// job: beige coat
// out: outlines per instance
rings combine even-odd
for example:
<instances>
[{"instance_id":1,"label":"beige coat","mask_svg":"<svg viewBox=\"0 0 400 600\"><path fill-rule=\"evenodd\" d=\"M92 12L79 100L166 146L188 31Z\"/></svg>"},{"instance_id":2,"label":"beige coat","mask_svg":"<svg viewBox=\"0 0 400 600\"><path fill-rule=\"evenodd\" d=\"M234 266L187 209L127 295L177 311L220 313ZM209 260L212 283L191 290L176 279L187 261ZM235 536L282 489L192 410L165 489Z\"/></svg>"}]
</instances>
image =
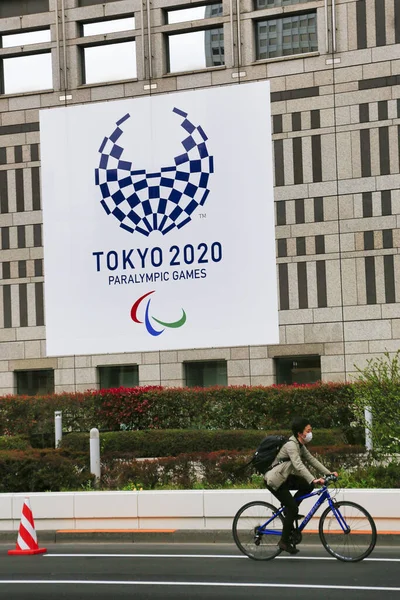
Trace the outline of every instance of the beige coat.
<instances>
[{"instance_id":1,"label":"beige coat","mask_svg":"<svg viewBox=\"0 0 400 600\"><path fill-rule=\"evenodd\" d=\"M276 490L282 485L291 474L303 477L310 484L316 477L306 468L305 463L312 468L318 473L322 475L326 475L330 473L328 469L316 459L311 454L304 445L299 443L295 436L291 436L288 442L283 445L272 465L272 468L266 472L264 478L268 486ZM280 463L281 459L285 461Z\"/></svg>"}]
</instances>

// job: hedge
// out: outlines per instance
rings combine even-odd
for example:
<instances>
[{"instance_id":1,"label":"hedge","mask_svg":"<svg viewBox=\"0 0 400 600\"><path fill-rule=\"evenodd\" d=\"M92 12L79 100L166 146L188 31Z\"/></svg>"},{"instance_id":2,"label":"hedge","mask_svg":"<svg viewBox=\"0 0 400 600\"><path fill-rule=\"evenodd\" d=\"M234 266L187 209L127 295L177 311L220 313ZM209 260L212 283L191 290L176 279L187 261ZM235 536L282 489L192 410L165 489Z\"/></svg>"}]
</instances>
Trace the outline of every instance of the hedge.
<instances>
[{"instance_id":1,"label":"hedge","mask_svg":"<svg viewBox=\"0 0 400 600\"><path fill-rule=\"evenodd\" d=\"M254 451L266 434L277 433L289 437L292 433L287 430L273 430L262 432L258 430L189 430L157 430L135 431L105 432L100 435L102 453L128 453L132 456L141 457L155 457L176 456L183 453L204 452L222 450ZM332 446L345 443L345 438L340 430L331 430L319 429L314 431L313 446ZM89 452L89 433L72 433L63 437L62 448L68 449L72 451Z\"/></svg>"},{"instance_id":2,"label":"hedge","mask_svg":"<svg viewBox=\"0 0 400 600\"><path fill-rule=\"evenodd\" d=\"M28 452L20 451L0 451L0 492L4 493L60 491L73 489L78 490L83 488L93 481L93 477L90 473L87 457L80 455L53 449L51 450L32 450Z\"/></svg>"},{"instance_id":3,"label":"hedge","mask_svg":"<svg viewBox=\"0 0 400 600\"><path fill-rule=\"evenodd\" d=\"M14 436L0 436L0 450L27 450L31 448L31 445L27 437L22 435L18 435Z\"/></svg>"},{"instance_id":4,"label":"hedge","mask_svg":"<svg viewBox=\"0 0 400 600\"><path fill-rule=\"evenodd\" d=\"M161 388L157 386L103 390L92 390L82 393L71 394L67 393L43 397L11 396L0 398L0 435L27 434L33 446L49 445L54 439L54 410L63 411L63 431L84 432L96 427L104 431L162 429L223 429L227 430L244 429L257 430L286 429L295 415L306 415L315 428L340 428L347 437L348 441L353 443L363 439L360 431L350 426L354 419L353 406L354 384L319 383L314 385L296 386L277 386L263 387L235 386L208 388Z\"/></svg>"}]
</instances>

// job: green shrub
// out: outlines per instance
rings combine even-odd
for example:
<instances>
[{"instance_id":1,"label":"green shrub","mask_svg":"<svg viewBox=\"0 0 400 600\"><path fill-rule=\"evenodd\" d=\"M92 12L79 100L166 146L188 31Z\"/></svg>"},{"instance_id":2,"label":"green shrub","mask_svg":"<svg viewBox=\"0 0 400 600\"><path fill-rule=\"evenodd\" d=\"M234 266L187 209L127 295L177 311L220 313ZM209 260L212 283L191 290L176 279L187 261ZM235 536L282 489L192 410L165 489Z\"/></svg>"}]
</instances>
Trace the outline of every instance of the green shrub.
<instances>
[{"instance_id":1,"label":"green shrub","mask_svg":"<svg viewBox=\"0 0 400 600\"><path fill-rule=\"evenodd\" d=\"M140 457L152 457L175 456L183 453L202 452L224 450L255 450L264 436L270 433L278 433L289 437L291 433L287 430L274 430L262 432L258 430L189 430L157 430L137 431L105 432L100 434L101 448L101 453L129 453L133 456ZM313 445L324 446L330 446L344 443L345 439L340 430L321 430L314 430ZM62 447L77 451L89 452L89 433L72 433L63 437Z\"/></svg>"},{"instance_id":2,"label":"green shrub","mask_svg":"<svg viewBox=\"0 0 400 600\"><path fill-rule=\"evenodd\" d=\"M386 465L360 467L349 471L345 470L341 471L340 486L344 488L400 488L400 462L393 461Z\"/></svg>"},{"instance_id":3,"label":"green shrub","mask_svg":"<svg viewBox=\"0 0 400 600\"><path fill-rule=\"evenodd\" d=\"M14 436L0 436L0 451L5 450L28 450L31 446L26 436L20 435Z\"/></svg>"},{"instance_id":4,"label":"green shrub","mask_svg":"<svg viewBox=\"0 0 400 600\"><path fill-rule=\"evenodd\" d=\"M32 450L28 451L0 451L0 489L1 493L60 491L64 489L79 489L93 479L88 470L87 459L81 455L74 454L57 450Z\"/></svg>"}]
</instances>

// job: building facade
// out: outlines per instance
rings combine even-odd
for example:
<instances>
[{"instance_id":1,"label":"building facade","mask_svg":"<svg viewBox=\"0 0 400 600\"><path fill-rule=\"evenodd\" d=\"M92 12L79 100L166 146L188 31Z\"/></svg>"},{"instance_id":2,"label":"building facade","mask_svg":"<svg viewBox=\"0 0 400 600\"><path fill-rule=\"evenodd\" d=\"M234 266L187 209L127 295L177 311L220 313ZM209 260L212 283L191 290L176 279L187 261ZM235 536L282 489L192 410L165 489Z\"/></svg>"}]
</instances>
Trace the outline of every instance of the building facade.
<instances>
[{"instance_id":1,"label":"building facade","mask_svg":"<svg viewBox=\"0 0 400 600\"><path fill-rule=\"evenodd\" d=\"M225 384L263 385L321 380L338 381L351 378L371 358L400 348L400 0L225 0L207 3L171 0L2 0L0 7L0 207L1 248L0 337L0 394L75 391L108 386L161 384L167 386ZM279 295L280 344L275 346L217 348L95 356L46 357L40 168L39 109L80 104L214 86L244 84L266 78L271 84L277 272Z\"/></svg>"}]
</instances>

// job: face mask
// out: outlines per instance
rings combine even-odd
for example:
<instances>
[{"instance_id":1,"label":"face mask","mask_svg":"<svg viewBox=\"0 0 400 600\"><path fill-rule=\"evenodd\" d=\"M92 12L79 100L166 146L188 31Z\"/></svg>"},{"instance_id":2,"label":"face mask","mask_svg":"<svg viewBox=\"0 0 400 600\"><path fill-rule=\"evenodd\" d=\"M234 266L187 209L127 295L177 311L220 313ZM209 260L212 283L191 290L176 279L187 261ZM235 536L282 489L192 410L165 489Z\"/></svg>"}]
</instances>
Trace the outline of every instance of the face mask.
<instances>
[{"instance_id":1,"label":"face mask","mask_svg":"<svg viewBox=\"0 0 400 600\"><path fill-rule=\"evenodd\" d=\"M308 432L305 436L304 438L304 442L307 443L309 443L312 439L313 435L312 432Z\"/></svg>"}]
</instances>

